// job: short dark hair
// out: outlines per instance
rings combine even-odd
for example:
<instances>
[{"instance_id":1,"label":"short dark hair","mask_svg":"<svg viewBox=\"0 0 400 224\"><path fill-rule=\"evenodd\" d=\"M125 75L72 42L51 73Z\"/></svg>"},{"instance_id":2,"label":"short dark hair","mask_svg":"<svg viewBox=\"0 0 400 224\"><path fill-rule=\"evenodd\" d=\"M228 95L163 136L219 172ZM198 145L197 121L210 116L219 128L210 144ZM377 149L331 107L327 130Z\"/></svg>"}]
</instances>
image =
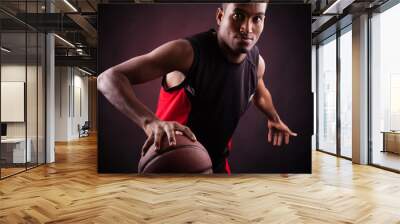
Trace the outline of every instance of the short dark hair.
<instances>
[{"instance_id":1,"label":"short dark hair","mask_svg":"<svg viewBox=\"0 0 400 224\"><path fill-rule=\"evenodd\" d=\"M254 2L248 1L250 2L243 2L244 3L266 3L266 11L268 7L268 2L270 1L266 0L264 1L260 1ZM225 13L225 10L228 4L231 4L229 3L222 3L221 6L222 9ZM238 2L238 3L242 3L242 2ZM232 3L234 3L233 1Z\"/></svg>"}]
</instances>

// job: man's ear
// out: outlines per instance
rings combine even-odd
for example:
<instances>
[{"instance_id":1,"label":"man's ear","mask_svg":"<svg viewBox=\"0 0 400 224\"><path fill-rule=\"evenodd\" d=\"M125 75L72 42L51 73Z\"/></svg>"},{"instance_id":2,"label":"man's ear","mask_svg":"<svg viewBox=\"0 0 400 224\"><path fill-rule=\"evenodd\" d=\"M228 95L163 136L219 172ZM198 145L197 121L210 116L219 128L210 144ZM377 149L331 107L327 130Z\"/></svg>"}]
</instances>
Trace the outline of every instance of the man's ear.
<instances>
[{"instance_id":1,"label":"man's ear","mask_svg":"<svg viewBox=\"0 0 400 224\"><path fill-rule=\"evenodd\" d=\"M219 26L221 23L222 19L224 15L224 10L222 8L218 8L216 13L216 17L217 25Z\"/></svg>"}]
</instances>

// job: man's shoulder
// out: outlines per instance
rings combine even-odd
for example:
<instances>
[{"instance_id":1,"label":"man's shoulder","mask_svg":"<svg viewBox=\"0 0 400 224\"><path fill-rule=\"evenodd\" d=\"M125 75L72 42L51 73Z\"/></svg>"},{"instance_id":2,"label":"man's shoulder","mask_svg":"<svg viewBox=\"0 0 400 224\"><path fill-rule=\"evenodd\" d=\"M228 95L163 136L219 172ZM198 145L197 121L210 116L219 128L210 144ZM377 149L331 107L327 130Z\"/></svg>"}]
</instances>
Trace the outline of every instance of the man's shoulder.
<instances>
[{"instance_id":1,"label":"man's shoulder","mask_svg":"<svg viewBox=\"0 0 400 224\"><path fill-rule=\"evenodd\" d=\"M194 44L200 44L204 43L209 44L207 43L212 42L215 34L215 30L214 29L210 29L210 30L194 34L190 36L184 38L187 40L191 43Z\"/></svg>"},{"instance_id":2,"label":"man's shoulder","mask_svg":"<svg viewBox=\"0 0 400 224\"><path fill-rule=\"evenodd\" d=\"M264 75L265 71L265 62L262 56L261 55L260 53L258 56L257 74L257 77L260 79L262 79Z\"/></svg>"}]
</instances>

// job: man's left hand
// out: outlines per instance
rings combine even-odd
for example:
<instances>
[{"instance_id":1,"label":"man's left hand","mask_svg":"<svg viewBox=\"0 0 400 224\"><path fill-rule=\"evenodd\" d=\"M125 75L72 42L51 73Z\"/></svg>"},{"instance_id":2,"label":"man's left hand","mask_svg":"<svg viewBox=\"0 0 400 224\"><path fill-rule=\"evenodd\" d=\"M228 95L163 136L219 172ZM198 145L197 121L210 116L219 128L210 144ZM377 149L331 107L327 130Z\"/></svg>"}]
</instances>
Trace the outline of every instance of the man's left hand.
<instances>
[{"instance_id":1,"label":"man's left hand","mask_svg":"<svg viewBox=\"0 0 400 224\"><path fill-rule=\"evenodd\" d=\"M290 136L297 136L297 133L292 132L287 126L285 123L284 123L279 119L275 121L271 120L268 120L268 142L272 143L274 147L275 146L281 146L282 144L283 139L286 145L287 143L288 145Z\"/></svg>"}]
</instances>

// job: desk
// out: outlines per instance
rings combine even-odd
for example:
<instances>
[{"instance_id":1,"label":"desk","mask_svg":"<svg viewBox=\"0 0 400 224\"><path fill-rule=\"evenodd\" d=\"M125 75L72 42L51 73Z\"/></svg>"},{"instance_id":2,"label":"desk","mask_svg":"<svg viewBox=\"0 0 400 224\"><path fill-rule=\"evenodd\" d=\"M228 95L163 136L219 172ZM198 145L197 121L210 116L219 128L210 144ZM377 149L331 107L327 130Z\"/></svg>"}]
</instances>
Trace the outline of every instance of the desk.
<instances>
[{"instance_id":1,"label":"desk","mask_svg":"<svg viewBox=\"0 0 400 224\"><path fill-rule=\"evenodd\" d=\"M383 148L382 152L390 152L400 154L400 131L384 131L383 134Z\"/></svg>"},{"instance_id":2,"label":"desk","mask_svg":"<svg viewBox=\"0 0 400 224\"><path fill-rule=\"evenodd\" d=\"M31 148L32 142L30 138L28 138L25 143L25 138L7 138L5 139L1 139L1 159L5 159L7 164L8 163L20 163L31 162ZM26 142L28 143L25 152L25 148Z\"/></svg>"}]
</instances>

